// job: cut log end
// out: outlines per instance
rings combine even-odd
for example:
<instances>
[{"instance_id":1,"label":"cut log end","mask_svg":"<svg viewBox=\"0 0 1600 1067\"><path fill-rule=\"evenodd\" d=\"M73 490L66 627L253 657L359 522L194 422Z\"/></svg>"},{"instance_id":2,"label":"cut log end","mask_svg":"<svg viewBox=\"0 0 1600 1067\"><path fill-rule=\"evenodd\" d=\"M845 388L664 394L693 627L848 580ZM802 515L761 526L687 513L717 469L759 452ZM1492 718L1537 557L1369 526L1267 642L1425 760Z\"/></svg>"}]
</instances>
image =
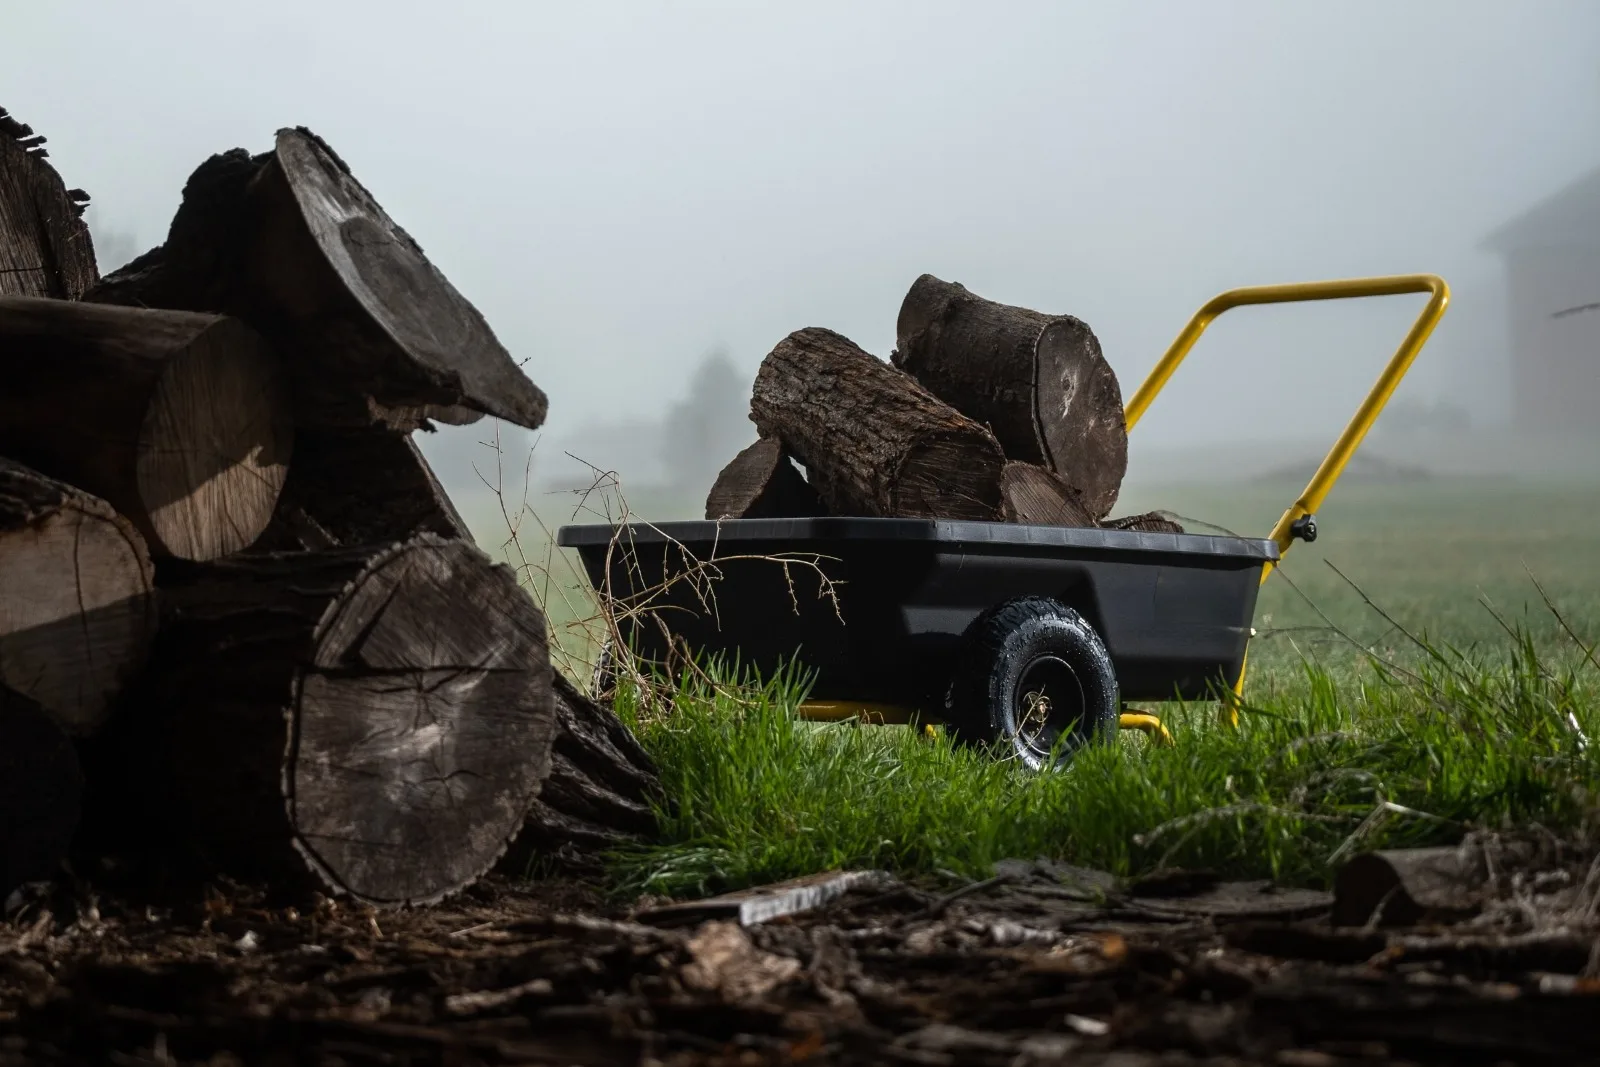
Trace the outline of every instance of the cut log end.
<instances>
[{"instance_id":1,"label":"cut log end","mask_svg":"<svg viewBox=\"0 0 1600 1067\"><path fill-rule=\"evenodd\" d=\"M1005 521L1014 523L1093 528L1096 524L1083 502L1082 495L1049 470L1033 464L1012 462L1005 465L1002 477L1002 515Z\"/></svg>"},{"instance_id":2,"label":"cut log end","mask_svg":"<svg viewBox=\"0 0 1600 1067\"><path fill-rule=\"evenodd\" d=\"M1103 357L1098 340L1086 324L1068 315L1052 319L1037 340L1035 405L1048 464L1081 493L1094 518L1106 517L1116 502L1127 465L1127 430L1120 386L1115 373Z\"/></svg>"},{"instance_id":3,"label":"cut log end","mask_svg":"<svg viewBox=\"0 0 1600 1067\"><path fill-rule=\"evenodd\" d=\"M234 319L218 319L172 360L157 384L140 437L136 476L154 539L161 551L185 559L214 559L242 550L252 545L271 520L287 475L293 436L288 395L276 360L263 339Z\"/></svg>"},{"instance_id":4,"label":"cut log end","mask_svg":"<svg viewBox=\"0 0 1600 1067\"><path fill-rule=\"evenodd\" d=\"M327 613L314 640L314 662L301 678L296 713L296 745L285 773L296 847L330 884L364 901L383 904L428 902L471 882L494 863L519 825L546 770L553 717L543 618L507 568L490 566L471 545L421 538L375 559Z\"/></svg>"},{"instance_id":5,"label":"cut log end","mask_svg":"<svg viewBox=\"0 0 1600 1067\"><path fill-rule=\"evenodd\" d=\"M15 464L0 459L0 684L35 702L72 735L90 736L104 723L115 700L143 664L156 627L152 565L144 545L134 528L103 502Z\"/></svg>"},{"instance_id":6,"label":"cut log end","mask_svg":"<svg viewBox=\"0 0 1600 1067\"><path fill-rule=\"evenodd\" d=\"M826 509L818 495L796 468L780 440L774 437L762 437L739 453L720 473L707 498L705 512L706 519L781 518L801 518L825 515Z\"/></svg>"},{"instance_id":7,"label":"cut log end","mask_svg":"<svg viewBox=\"0 0 1600 1067\"><path fill-rule=\"evenodd\" d=\"M55 876L68 852L81 815L83 781L74 746L59 725L37 703L0 686L0 902L17 886Z\"/></svg>"},{"instance_id":8,"label":"cut log end","mask_svg":"<svg viewBox=\"0 0 1600 1067\"><path fill-rule=\"evenodd\" d=\"M1183 526L1160 512L1149 512L1136 515L1104 520L1100 525L1104 528L1140 532L1181 534L1185 532Z\"/></svg>"},{"instance_id":9,"label":"cut log end","mask_svg":"<svg viewBox=\"0 0 1600 1067\"><path fill-rule=\"evenodd\" d=\"M346 341L381 336L411 362L405 374L395 376L394 385L414 396L386 396L382 381L358 383L377 387L376 401L406 409L416 403L415 419L455 409L449 419L466 420L465 409L483 412L533 430L544 424L548 405L547 396L522 373L481 314L426 257L420 247L386 213L325 143L306 129L279 130L274 155L254 182L256 198L276 213L296 213L332 277L320 270L308 275L305 254L265 264L261 277L291 320L302 318L300 312L319 305L324 313L342 299L352 301L366 319ZM398 364L381 356L371 358L370 367Z\"/></svg>"}]
</instances>

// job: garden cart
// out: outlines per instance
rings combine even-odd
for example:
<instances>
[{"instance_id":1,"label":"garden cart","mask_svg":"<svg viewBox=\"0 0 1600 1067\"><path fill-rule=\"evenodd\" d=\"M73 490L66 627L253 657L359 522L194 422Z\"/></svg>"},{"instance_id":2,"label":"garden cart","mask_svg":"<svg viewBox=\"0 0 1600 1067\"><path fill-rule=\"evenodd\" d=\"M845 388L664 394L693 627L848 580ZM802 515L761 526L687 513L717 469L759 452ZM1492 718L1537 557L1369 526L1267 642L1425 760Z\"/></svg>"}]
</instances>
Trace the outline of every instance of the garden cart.
<instances>
[{"instance_id":1,"label":"garden cart","mask_svg":"<svg viewBox=\"0 0 1600 1067\"><path fill-rule=\"evenodd\" d=\"M558 544L577 549L589 581L621 611L618 634L645 662L668 662L674 651L695 657L720 656L768 676L797 658L813 679L802 717L946 725L961 740L1001 744L1032 769L1059 762L1084 742L1123 726L1166 736L1156 716L1127 709L1125 701L1218 700L1236 721L1259 588L1297 540L1316 540L1316 513L1445 311L1449 287L1434 275L1406 275L1244 288L1224 292L1200 307L1124 408L1131 432L1210 323L1230 308L1252 305L1425 293L1430 297L1407 335L1307 485L1266 538L926 519L832 517L571 525L558 531Z\"/></svg>"}]
</instances>

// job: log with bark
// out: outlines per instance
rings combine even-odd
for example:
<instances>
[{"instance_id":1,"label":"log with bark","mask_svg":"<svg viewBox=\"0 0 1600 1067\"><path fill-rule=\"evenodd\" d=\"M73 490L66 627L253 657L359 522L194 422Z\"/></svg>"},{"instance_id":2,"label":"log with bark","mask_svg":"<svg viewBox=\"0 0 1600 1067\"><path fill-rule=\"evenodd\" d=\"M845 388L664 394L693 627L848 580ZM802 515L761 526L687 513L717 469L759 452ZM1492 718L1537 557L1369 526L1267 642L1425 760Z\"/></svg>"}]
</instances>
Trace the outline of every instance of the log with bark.
<instances>
[{"instance_id":1,"label":"log with bark","mask_svg":"<svg viewBox=\"0 0 1600 1067\"><path fill-rule=\"evenodd\" d=\"M11 295L77 299L99 279L90 231L82 218L88 197L82 190L70 189L46 160L45 139L0 108L0 296Z\"/></svg>"},{"instance_id":2,"label":"log with bark","mask_svg":"<svg viewBox=\"0 0 1600 1067\"><path fill-rule=\"evenodd\" d=\"M53 878L67 855L81 815L83 781L74 746L62 727L36 703L0 685L0 904L20 884Z\"/></svg>"},{"instance_id":3,"label":"log with bark","mask_svg":"<svg viewBox=\"0 0 1600 1067\"><path fill-rule=\"evenodd\" d=\"M294 433L289 401L278 360L265 340L238 320L215 315L116 307L27 297L0 297L0 452L103 499L132 521L155 554L207 560L247 548L271 520L286 473Z\"/></svg>"},{"instance_id":4,"label":"log with bark","mask_svg":"<svg viewBox=\"0 0 1600 1067\"><path fill-rule=\"evenodd\" d=\"M312 550L332 547L402 541L425 532L446 538L472 540L471 533L412 438L379 429L311 428L297 432L294 459L274 519L255 547L264 550Z\"/></svg>"},{"instance_id":5,"label":"log with bark","mask_svg":"<svg viewBox=\"0 0 1600 1067\"><path fill-rule=\"evenodd\" d=\"M1082 495L1050 470L1034 464L1010 461L1005 465L1002 475L1002 514L1005 521L1015 523L1093 528L1096 524L1083 502Z\"/></svg>"},{"instance_id":6,"label":"log with bark","mask_svg":"<svg viewBox=\"0 0 1600 1067\"><path fill-rule=\"evenodd\" d=\"M912 375L932 393L992 430L1009 460L1046 465L1082 494L1093 519L1105 517L1114 504L1126 469L1127 443L1120 386L1090 327L1072 316L1046 314L985 299L961 286L924 274L912 286L899 310L894 364Z\"/></svg>"},{"instance_id":7,"label":"log with bark","mask_svg":"<svg viewBox=\"0 0 1600 1067\"><path fill-rule=\"evenodd\" d=\"M798 330L777 345L764 361L755 382L751 414L761 435L780 438L806 466L808 479L833 515L995 520L999 515L1001 474L1005 458L993 435L919 385L913 378L869 354L836 332L815 327Z\"/></svg>"},{"instance_id":8,"label":"log with bark","mask_svg":"<svg viewBox=\"0 0 1600 1067\"><path fill-rule=\"evenodd\" d=\"M743 450L722 470L708 495L705 510L706 519L779 518L799 518L819 516L827 513L825 505L791 460L789 452L776 437L762 437Z\"/></svg>"},{"instance_id":9,"label":"log with bark","mask_svg":"<svg viewBox=\"0 0 1600 1067\"><path fill-rule=\"evenodd\" d=\"M188 843L207 867L266 882L286 894L334 891L380 907L434 901L469 884L493 865L519 828L548 770L555 722L544 617L508 569L465 542L424 535L404 544L311 552L247 553L206 564L167 561L157 570L168 611L150 672L151 684L139 709L118 721L147 755L122 757L127 773L148 790L152 780L167 787L155 800L154 836Z\"/></svg>"},{"instance_id":10,"label":"log with bark","mask_svg":"<svg viewBox=\"0 0 1600 1067\"><path fill-rule=\"evenodd\" d=\"M11 461L0 459L0 685L32 700L75 737L91 735L105 722L116 700L144 664L157 624L152 565L142 539L129 522L100 500Z\"/></svg>"},{"instance_id":11,"label":"log with bark","mask_svg":"<svg viewBox=\"0 0 1600 1067\"><path fill-rule=\"evenodd\" d=\"M537 862L558 863L568 869L593 867L602 852L649 833L657 826L654 805L662 799L661 788L654 763L612 710L593 701L557 671L553 673L556 728L549 774L498 869L517 877L527 876Z\"/></svg>"},{"instance_id":12,"label":"log with bark","mask_svg":"<svg viewBox=\"0 0 1600 1067\"><path fill-rule=\"evenodd\" d=\"M326 143L304 128L278 130L273 151L252 157L241 148L214 156L192 173L165 243L102 280L85 298L94 301L234 314L262 332L284 352L294 378L297 416L303 425L383 425L403 432L433 420L464 425L486 413L531 429L544 423L547 398L519 369L476 308L432 265L416 242L390 218Z\"/></svg>"}]
</instances>

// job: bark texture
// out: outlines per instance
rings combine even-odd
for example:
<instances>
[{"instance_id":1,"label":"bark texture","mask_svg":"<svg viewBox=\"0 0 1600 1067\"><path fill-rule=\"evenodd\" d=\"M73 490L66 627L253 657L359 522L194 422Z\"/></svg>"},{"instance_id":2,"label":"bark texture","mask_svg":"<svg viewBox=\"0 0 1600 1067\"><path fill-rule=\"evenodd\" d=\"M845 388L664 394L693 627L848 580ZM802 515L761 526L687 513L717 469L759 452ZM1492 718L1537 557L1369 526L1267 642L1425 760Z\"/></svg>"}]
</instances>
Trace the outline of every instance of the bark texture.
<instances>
[{"instance_id":1,"label":"bark texture","mask_svg":"<svg viewBox=\"0 0 1600 1067\"><path fill-rule=\"evenodd\" d=\"M798 518L825 515L828 511L819 496L791 461L788 451L776 437L762 437L739 453L720 473L707 498L705 512L706 519L779 518Z\"/></svg>"},{"instance_id":2,"label":"bark texture","mask_svg":"<svg viewBox=\"0 0 1600 1067\"><path fill-rule=\"evenodd\" d=\"M1000 513L1000 476L1005 460L998 443L988 431L927 391L908 375L875 358L838 333L815 327L794 332L771 351L756 376L751 414L761 435L779 437L806 466L809 479L832 514L994 520Z\"/></svg>"},{"instance_id":3,"label":"bark texture","mask_svg":"<svg viewBox=\"0 0 1600 1067\"><path fill-rule=\"evenodd\" d=\"M650 833L657 824L652 804L661 799L661 788L654 763L611 709L595 703L557 671L553 673L556 728L549 774L499 868L511 875L524 876L539 860L569 866L591 866L600 852Z\"/></svg>"},{"instance_id":4,"label":"bark texture","mask_svg":"<svg viewBox=\"0 0 1600 1067\"><path fill-rule=\"evenodd\" d=\"M468 544L425 535L403 545L291 553L249 553L205 565L166 565L161 574L170 611L152 673L149 733L171 791L161 801L169 837L198 844L209 866L285 886L318 887L381 906L431 902L467 885L492 866L518 829L547 772L555 724L544 619L510 572Z\"/></svg>"},{"instance_id":5,"label":"bark texture","mask_svg":"<svg viewBox=\"0 0 1600 1067\"><path fill-rule=\"evenodd\" d=\"M60 176L46 161L45 139L0 108L0 296L9 295L77 299L98 280L96 261L90 233L82 218L88 197L81 189L68 190Z\"/></svg>"},{"instance_id":6,"label":"bark texture","mask_svg":"<svg viewBox=\"0 0 1600 1067\"><path fill-rule=\"evenodd\" d=\"M934 394L993 431L1008 459L1048 466L1082 494L1094 518L1103 518L1114 504L1126 466L1126 436L1119 385L1089 326L1072 316L1052 315L983 299L962 286L924 274L911 287L899 312L894 364L909 373Z\"/></svg>"},{"instance_id":7,"label":"bark texture","mask_svg":"<svg viewBox=\"0 0 1600 1067\"><path fill-rule=\"evenodd\" d=\"M81 815L83 783L74 745L57 722L34 702L0 685L0 904L18 885L55 876L68 852Z\"/></svg>"},{"instance_id":8,"label":"bark texture","mask_svg":"<svg viewBox=\"0 0 1600 1067\"><path fill-rule=\"evenodd\" d=\"M1012 523L1093 528L1096 524L1083 502L1082 495L1048 469L1030 463L1010 462L1005 465L1002 476L1003 519Z\"/></svg>"},{"instance_id":9,"label":"bark texture","mask_svg":"<svg viewBox=\"0 0 1600 1067\"><path fill-rule=\"evenodd\" d=\"M207 560L247 548L271 520L285 477L294 434L289 399L277 359L264 340L238 320L216 315L115 307L40 298L0 297L0 452L107 501L133 522L154 553Z\"/></svg>"},{"instance_id":10,"label":"bark texture","mask_svg":"<svg viewBox=\"0 0 1600 1067\"><path fill-rule=\"evenodd\" d=\"M88 736L103 726L116 700L143 666L158 624L151 561L138 532L104 502L8 460L0 459L0 686L31 700L73 736Z\"/></svg>"},{"instance_id":11,"label":"bark texture","mask_svg":"<svg viewBox=\"0 0 1600 1067\"><path fill-rule=\"evenodd\" d=\"M274 151L253 157L240 148L212 157L192 174L165 243L109 276L86 296L87 300L236 314L275 342L285 354L294 377L298 418L305 425L384 426L406 432L431 420L465 424L486 413L532 429L544 423L547 397L522 373L476 308L460 294L360 183L327 144L303 127L278 131Z\"/></svg>"}]
</instances>

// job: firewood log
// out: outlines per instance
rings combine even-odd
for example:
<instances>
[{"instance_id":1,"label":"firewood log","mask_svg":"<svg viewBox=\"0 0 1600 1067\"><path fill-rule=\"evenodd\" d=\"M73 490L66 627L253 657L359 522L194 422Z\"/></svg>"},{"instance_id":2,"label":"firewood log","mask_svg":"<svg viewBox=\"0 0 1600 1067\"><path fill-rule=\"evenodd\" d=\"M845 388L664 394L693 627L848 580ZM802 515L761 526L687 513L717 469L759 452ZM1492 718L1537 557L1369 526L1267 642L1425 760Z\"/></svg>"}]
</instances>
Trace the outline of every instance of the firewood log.
<instances>
[{"instance_id":1,"label":"firewood log","mask_svg":"<svg viewBox=\"0 0 1600 1067\"><path fill-rule=\"evenodd\" d=\"M277 359L264 340L238 320L214 315L103 306L78 302L20 297L0 297L0 453L103 499L134 523L154 554L207 560L247 548L271 520L286 473L294 433L288 398Z\"/></svg>"},{"instance_id":2,"label":"firewood log","mask_svg":"<svg viewBox=\"0 0 1600 1067\"><path fill-rule=\"evenodd\" d=\"M210 866L242 878L261 879L285 892L333 891L379 907L434 901L469 884L493 865L519 828L548 771L555 720L544 618L510 571L467 543L424 535L403 544L278 553L247 553L206 564L167 562L157 570L167 614L142 706L117 720L131 740L121 761L140 782L149 782L152 759L166 788L154 799L156 839L184 842Z\"/></svg>"},{"instance_id":3,"label":"firewood log","mask_svg":"<svg viewBox=\"0 0 1600 1067\"><path fill-rule=\"evenodd\" d=\"M145 662L157 623L151 560L137 531L104 502L7 460L0 459L0 685L35 702L70 734L87 737L103 724L116 700Z\"/></svg>"},{"instance_id":4,"label":"firewood log","mask_svg":"<svg viewBox=\"0 0 1600 1067\"><path fill-rule=\"evenodd\" d=\"M924 389L910 376L873 357L841 335L820 327L796 331L776 346L763 362L754 386L751 414L761 435L780 438L806 466L809 481L834 515L916 517L988 520L998 519L1003 453L991 433Z\"/></svg>"},{"instance_id":5,"label":"firewood log","mask_svg":"<svg viewBox=\"0 0 1600 1067\"><path fill-rule=\"evenodd\" d=\"M1002 476L1003 519L1014 523L1094 528L1096 524L1083 502L1081 494L1048 469L1030 463L1010 462L1005 465Z\"/></svg>"},{"instance_id":6,"label":"firewood log","mask_svg":"<svg viewBox=\"0 0 1600 1067\"><path fill-rule=\"evenodd\" d=\"M82 216L88 195L79 190L70 190L46 160L48 153L41 147L44 139L0 109L0 296L9 295L77 299L99 279L91 236Z\"/></svg>"},{"instance_id":7,"label":"firewood log","mask_svg":"<svg viewBox=\"0 0 1600 1067\"><path fill-rule=\"evenodd\" d=\"M1120 386L1090 327L1072 316L1045 314L984 299L960 285L923 274L904 298L897 322L897 345L892 360L937 396L993 431L1009 460L1047 465L1081 493L1093 518L1103 518L1115 503L1127 465L1127 440Z\"/></svg>"},{"instance_id":8,"label":"firewood log","mask_svg":"<svg viewBox=\"0 0 1600 1067\"><path fill-rule=\"evenodd\" d=\"M278 130L274 150L254 157L239 148L212 157L192 173L165 243L105 278L84 297L94 301L236 314L272 340L285 355L294 380L297 420L303 425L383 426L406 432L433 420L463 425L486 413L531 429L544 423L547 397L523 374L482 316L426 257L418 244L390 218L326 143L304 128Z\"/></svg>"},{"instance_id":9,"label":"firewood log","mask_svg":"<svg viewBox=\"0 0 1600 1067\"><path fill-rule=\"evenodd\" d=\"M826 509L816 492L792 463L788 452L776 437L762 437L739 453L720 473L707 498L705 513L706 519L777 518L800 518L826 515Z\"/></svg>"}]
</instances>

